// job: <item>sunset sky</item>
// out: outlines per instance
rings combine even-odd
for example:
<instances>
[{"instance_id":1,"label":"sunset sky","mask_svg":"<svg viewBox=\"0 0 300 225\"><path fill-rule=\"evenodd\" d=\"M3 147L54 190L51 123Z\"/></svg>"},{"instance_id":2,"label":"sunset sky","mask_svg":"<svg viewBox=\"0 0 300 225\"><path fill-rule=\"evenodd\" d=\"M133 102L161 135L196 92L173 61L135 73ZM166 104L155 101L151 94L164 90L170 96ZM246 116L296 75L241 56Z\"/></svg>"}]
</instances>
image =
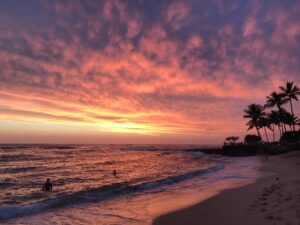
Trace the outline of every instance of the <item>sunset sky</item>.
<instances>
[{"instance_id":1,"label":"sunset sky","mask_svg":"<svg viewBox=\"0 0 300 225\"><path fill-rule=\"evenodd\" d=\"M0 0L0 143L162 143L221 144L226 136L235 135L243 137L246 133L245 121L242 110L250 103L264 104L266 96L288 81L293 81L300 86L300 0L274 0L270 1L256 0L208 0L184 0L180 1L158 0L99 1L93 0ZM298 102L295 106L295 113L299 115L300 107Z\"/></svg>"}]
</instances>

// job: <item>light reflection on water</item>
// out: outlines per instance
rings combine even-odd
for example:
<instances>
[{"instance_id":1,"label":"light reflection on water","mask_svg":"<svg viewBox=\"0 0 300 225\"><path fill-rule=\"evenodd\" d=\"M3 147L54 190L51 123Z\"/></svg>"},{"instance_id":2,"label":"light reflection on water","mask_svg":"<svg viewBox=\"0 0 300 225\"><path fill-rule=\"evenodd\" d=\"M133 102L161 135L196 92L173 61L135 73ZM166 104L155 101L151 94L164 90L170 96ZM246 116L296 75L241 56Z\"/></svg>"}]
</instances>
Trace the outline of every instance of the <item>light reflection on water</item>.
<instances>
[{"instance_id":1,"label":"light reflection on water","mask_svg":"<svg viewBox=\"0 0 300 225\"><path fill-rule=\"evenodd\" d=\"M0 196L0 219L4 219L6 224L98 224L144 225L150 224L154 217L162 213L190 205L207 198L224 189L245 184L257 177L256 168L259 164L256 158L246 158L238 159L204 155L200 153L187 152L181 150L192 146L144 146L110 145L83 145L70 148L50 146L28 146L24 148L0 149ZM40 188L47 177L51 178L54 184L54 193L43 193ZM113 170L117 171L118 178L112 175Z\"/></svg>"},{"instance_id":2,"label":"light reflection on water","mask_svg":"<svg viewBox=\"0 0 300 225\"><path fill-rule=\"evenodd\" d=\"M81 146L67 146L56 148L56 146L27 146L23 148L0 149L0 173L1 177L0 184L0 204L6 204L13 205L33 203L49 198L49 194L40 191L43 184L48 177L52 180L54 188L51 198L63 195L70 194L91 188L97 188L115 183L129 182L130 186L174 176L203 168L211 167L215 163L204 157L195 157L195 154L179 151L183 146L152 146L152 148L140 151L138 146L108 145L83 145ZM118 178L112 175L112 170L116 170Z\"/></svg>"}]
</instances>

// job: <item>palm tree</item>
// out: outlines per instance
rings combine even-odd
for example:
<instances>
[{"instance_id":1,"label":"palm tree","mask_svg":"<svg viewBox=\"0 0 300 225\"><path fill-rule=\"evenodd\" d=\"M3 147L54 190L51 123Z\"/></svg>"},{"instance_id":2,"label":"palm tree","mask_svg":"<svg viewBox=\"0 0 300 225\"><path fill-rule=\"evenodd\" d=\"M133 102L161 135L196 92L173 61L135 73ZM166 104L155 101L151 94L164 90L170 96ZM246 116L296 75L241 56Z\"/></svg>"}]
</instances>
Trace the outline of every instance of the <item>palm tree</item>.
<instances>
[{"instance_id":1,"label":"palm tree","mask_svg":"<svg viewBox=\"0 0 300 225\"><path fill-rule=\"evenodd\" d=\"M267 99L265 106L266 107L272 107L276 106L279 112L281 112L282 108L282 105L286 103L288 100L284 98L283 94L277 93L278 92L273 92L270 94L271 95L266 97ZM279 115L280 120L279 123L279 128L281 125L281 121L282 115L283 114L279 113L280 117ZM281 134L283 132L282 130ZM286 130L285 126L284 127Z\"/></svg>"},{"instance_id":2,"label":"palm tree","mask_svg":"<svg viewBox=\"0 0 300 225\"><path fill-rule=\"evenodd\" d=\"M260 118L259 119L259 126L265 129L264 130L264 131L266 138L267 143L269 143L268 135L266 129L267 127L270 130L272 130L271 124L271 120L268 117L264 116Z\"/></svg>"},{"instance_id":3,"label":"palm tree","mask_svg":"<svg viewBox=\"0 0 300 225\"><path fill-rule=\"evenodd\" d=\"M285 110L287 109L281 108L278 110L281 126L282 126L282 133L287 131L286 127L287 123L287 116L288 112Z\"/></svg>"},{"instance_id":4,"label":"palm tree","mask_svg":"<svg viewBox=\"0 0 300 225\"><path fill-rule=\"evenodd\" d=\"M300 90L295 84L294 86L294 82L288 82L287 81L286 86L280 86L279 88L281 89L282 93L283 96L290 102L291 114L294 116L292 101L293 100L298 101L298 96L300 96ZM293 125L293 131L295 131L295 125Z\"/></svg>"},{"instance_id":5,"label":"palm tree","mask_svg":"<svg viewBox=\"0 0 300 225\"><path fill-rule=\"evenodd\" d=\"M300 128L300 120L299 117L296 121L296 125ZM300 129L299 130L300 132Z\"/></svg>"},{"instance_id":6,"label":"palm tree","mask_svg":"<svg viewBox=\"0 0 300 225\"><path fill-rule=\"evenodd\" d=\"M285 104L288 100L284 98L284 95L280 93L274 92L272 92L269 97L268 95L267 98L266 96L267 100L265 106L266 107L272 107L277 106L278 110L280 110L281 109L283 104Z\"/></svg>"},{"instance_id":7,"label":"palm tree","mask_svg":"<svg viewBox=\"0 0 300 225\"><path fill-rule=\"evenodd\" d=\"M268 112L268 117L272 125L273 137L273 142L275 142L275 126L278 126L279 132L281 136L282 131L281 133L280 124L280 119L279 112L277 111L272 110L269 114Z\"/></svg>"},{"instance_id":8,"label":"palm tree","mask_svg":"<svg viewBox=\"0 0 300 225\"><path fill-rule=\"evenodd\" d=\"M244 118L250 118L250 121L245 125L248 125L248 130L249 130L255 127L258 135L261 139L261 135L259 129L260 129L260 125L259 121L265 114L263 106L256 104L251 104L246 107L248 108L244 110L245 116L244 114Z\"/></svg>"},{"instance_id":9,"label":"palm tree","mask_svg":"<svg viewBox=\"0 0 300 225\"><path fill-rule=\"evenodd\" d=\"M283 119L284 123L288 125L292 131L295 131L295 125L296 125L298 120L300 120L297 117L292 114L288 112L285 112L283 115Z\"/></svg>"}]
</instances>

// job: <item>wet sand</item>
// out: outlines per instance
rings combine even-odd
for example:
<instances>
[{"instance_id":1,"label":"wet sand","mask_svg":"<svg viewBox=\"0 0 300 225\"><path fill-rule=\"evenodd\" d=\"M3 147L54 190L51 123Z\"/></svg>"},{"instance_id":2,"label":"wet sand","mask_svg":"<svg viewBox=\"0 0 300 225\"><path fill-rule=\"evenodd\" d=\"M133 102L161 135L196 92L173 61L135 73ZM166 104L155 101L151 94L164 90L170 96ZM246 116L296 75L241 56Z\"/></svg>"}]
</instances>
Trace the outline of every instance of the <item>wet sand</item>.
<instances>
[{"instance_id":1,"label":"wet sand","mask_svg":"<svg viewBox=\"0 0 300 225\"><path fill-rule=\"evenodd\" d=\"M205 201L188 208L160 216L154 220L153 225L270 225L300 225L300 152L293 152L278 156L272 156L265 160L261 169L266 175L255 182L255 183L242 187L225 191Z\"/></svg>"}]
</instances>

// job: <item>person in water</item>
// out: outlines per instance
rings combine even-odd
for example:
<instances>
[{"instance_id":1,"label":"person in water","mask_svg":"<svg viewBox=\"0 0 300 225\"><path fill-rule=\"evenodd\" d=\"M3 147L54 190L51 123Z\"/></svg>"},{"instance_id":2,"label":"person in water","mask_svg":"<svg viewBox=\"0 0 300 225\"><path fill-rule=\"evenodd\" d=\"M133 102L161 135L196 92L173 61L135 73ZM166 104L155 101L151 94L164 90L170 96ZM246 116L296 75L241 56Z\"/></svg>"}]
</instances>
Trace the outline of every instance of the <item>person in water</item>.
<instances>
[{"instance_id":1,"label":"person in water","mask_svg":"<svg viewBox=\"0 0 300 225\"><path fill-rule=\"evenodd\" d=\"M47 191L52 191L52 183L51 183L49 178L47 178L47 180L45 184L43 186L42 191L44 191L49 192Z\"/></svg>"},{"instance_id":2,"label":"person in water","mask_svg":"<svg viewBox=\"0 0 300 225\"><path fill-rule=\"evenodd\" d=\"M117 178L118 178L116 170L113 170L113 175Z\"/></svg>"}]
</instances>

